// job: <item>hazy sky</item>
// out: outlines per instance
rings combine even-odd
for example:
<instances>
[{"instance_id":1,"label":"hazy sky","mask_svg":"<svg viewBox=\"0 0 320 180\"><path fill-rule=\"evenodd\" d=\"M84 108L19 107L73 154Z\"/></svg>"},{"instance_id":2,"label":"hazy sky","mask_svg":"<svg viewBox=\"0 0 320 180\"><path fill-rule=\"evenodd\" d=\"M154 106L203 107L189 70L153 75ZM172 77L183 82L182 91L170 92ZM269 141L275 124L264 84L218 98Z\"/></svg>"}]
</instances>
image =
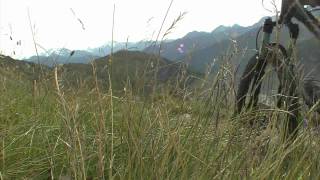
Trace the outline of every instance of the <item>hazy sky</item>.
<instances>
[{"instance_id":1,"label":"hazy sky","mask_svg":"<svg viewBox=\"0 0 320 180\"><path fill-rule=\"evenodd\" d=\"M13 50L17 54L13 57L19 58L35 54L30 24L35 31L35 40L38 45L46 49L54 48L85 49L89 47L96 47L105 44L111 40L113 6L115 5L115 21L114 40L117 41L135 41L155 39L171 0L0 0L0 53L13 56ZM261 17L274 14L267 11L262 5L261 0L174 0L168 15L163 31L165 31L179 14L183 12L187 12L183 20L179 22L174 30L168 37L170 39L182 37L187 33L191 31L211 31L219 25L232 25L236 23L245 26L250 25L258 21ZM264 0L265 8L272 9L271 0ZM17 41L21 41L21 45L17 45ZM78 17L84 25L79 22ZM275 2L279 5L279 0Z\"/></svg>"}]
</instances>

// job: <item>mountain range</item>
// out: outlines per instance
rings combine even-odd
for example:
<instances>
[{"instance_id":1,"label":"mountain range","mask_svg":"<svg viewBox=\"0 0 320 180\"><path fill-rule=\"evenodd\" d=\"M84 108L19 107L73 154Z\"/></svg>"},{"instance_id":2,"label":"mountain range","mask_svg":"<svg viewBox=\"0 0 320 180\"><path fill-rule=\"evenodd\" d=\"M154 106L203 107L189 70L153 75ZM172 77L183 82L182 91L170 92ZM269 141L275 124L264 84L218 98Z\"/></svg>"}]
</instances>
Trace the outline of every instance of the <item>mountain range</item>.
<instances>
[{"instance_id":1,"label":"mountain range","mask_svg":"<svg viewBox=\"0 0 320 180\"><path fill-rule=\"evenodd\" d=\"M103 57L110 54L112 52L110 51L116 52L121 50L140 51L141 51L151 44L151 42L147 41L142 41L138 42L113 42L113 45L111 45L111 42L96 48L89 48L85 50L72 50L65 48L47 50L46 53L41 54L38 56L34 56L24 59L26 61L43 64L51 67L58 64L81 63L86 64L98 58Z\"/></svg>"},{"instance_id":2,"label":"mountain range","mask_svg":"<svg viewBox=\"0 0 320 180\"><path fill-rule=\"evenodd\" d=\"M257 33L263 23L265 18L262 18L261 20L251 26L245 27L239 25L227 26L220 26L209 32L202 32L194 31L187 34L183 37L178 39L162 42L155 45L155 43L151 41L143 41L135 43L125 42L115 42L113 49L114 52L125 49L129 50L140 51L150 54L154 54L165 58L174 62L186 62L192 70L203 74L208 68L212 68L212 72L219 68L219 64L222 64L226 55L234 53L232 61L239 67L239 72L241 72L247 61L250 57L256 53L256 39ZM89 49L85 51L78 50L74 51L63 49L52 51L48 56L32 57L27 61L38 62L51 66L55 64L82 63L88 63L93 60L104 56L111 53L111 49L110 42L108 44L97 48ZM320 69L318 65L320 43L316 41L314 37L304 26L300 24L300 35L298 41L298 53L301 64L305 66L306 71L320 72ZM280 42L286 45L289 41L288 30L285 27L280 33Z\"/></svg>"}]
</instances>

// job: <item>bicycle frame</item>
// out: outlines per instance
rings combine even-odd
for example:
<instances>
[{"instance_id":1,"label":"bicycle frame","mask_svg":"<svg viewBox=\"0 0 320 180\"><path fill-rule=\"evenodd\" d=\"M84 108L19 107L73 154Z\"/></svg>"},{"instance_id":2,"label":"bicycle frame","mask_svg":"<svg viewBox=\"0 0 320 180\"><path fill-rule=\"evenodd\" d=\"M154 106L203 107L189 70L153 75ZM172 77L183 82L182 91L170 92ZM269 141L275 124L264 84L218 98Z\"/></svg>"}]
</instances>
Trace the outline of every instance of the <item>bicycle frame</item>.
<instances>
[{"instance_id":1,"label":"bicycle frame","mask_svg":"<svg viewBox=\"0 0 320 180\"><path fill-rule=\"evenodd\" d=\"M320 23L318 19L317 18L313 16L311 12L317 9L316 7L320 6L320 1L318 0L299 0L299 2L296 1L298 0L283 0L282 2L282 6L281 13L279 19L279 24L286 24L291 21L292 18L295 18L307 27L311 33L312 32L320 41ZM309 9L305 7L302 7L305 5L309 5L314 8L313 9Z\"/></svg>"}]
</instances>

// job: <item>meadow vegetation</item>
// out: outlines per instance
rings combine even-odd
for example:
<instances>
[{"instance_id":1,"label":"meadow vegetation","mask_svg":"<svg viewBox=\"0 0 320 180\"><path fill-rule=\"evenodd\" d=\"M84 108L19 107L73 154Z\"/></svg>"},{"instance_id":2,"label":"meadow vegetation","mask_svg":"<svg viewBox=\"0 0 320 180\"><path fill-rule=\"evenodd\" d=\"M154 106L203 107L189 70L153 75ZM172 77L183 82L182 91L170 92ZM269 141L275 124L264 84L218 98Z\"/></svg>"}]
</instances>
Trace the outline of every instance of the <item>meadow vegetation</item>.
<instances>
[{"instance_id":1,"label":"meadow vegetation","mask_svg":"<svg viewBox=\"0 0 320 180\"><path fill-rule=\"evenodd\" d=\"M81 76L68 76L69 71L64 71L62 66L53 69L25 64L0 65L0 134L1 138L0 165L0 179L7 179L205 179L319 179L320 173L319 132L312 126L300 126L297 138L293 141L283 140L281 126L286 112L275 108L269 109L251 110L234 116L235 92L236 82L234 65L231 61L231 56L227 55L218 73L196 76L186 70L186 66L176 66L180 69L171 80L162 81L147 73L142 74L128 73L124 64L116 65L117 58L105 61L107 66L87 65L87 71L79 70L84 77L91 76L87 81L75 80L69 85L66 78ZM156 68L143 63L138 65L139 69L151 70ZM306 111L300 116L311 119L312 114ZM105 73L105 78L98 78L97 70ZM111 70L120 66L124 69L118 72ZM248 124L253 121L257 122L253 127ZM2 57L0 61L5 62L6 57ZM264 120L267 124L257 123ZM21 67L25 67L25 71L20 71ZM166 64L159 63L160 67Z\"/></svg>"}]
</instances>

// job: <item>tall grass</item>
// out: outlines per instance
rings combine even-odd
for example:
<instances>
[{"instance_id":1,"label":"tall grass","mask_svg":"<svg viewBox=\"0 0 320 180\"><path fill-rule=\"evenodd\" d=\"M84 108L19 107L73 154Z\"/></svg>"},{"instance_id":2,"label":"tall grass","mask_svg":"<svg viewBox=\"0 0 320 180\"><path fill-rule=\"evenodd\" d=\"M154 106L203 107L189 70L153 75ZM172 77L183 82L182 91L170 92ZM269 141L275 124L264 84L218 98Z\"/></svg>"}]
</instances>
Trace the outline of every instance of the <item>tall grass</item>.
<instances>
[{"instance_id":1,"label":"tall grass","mask_svg":"<svg viewBox=\"0 0 320 180\"><path fill-rule=\"evenodd\" d=\"M35 89L33 82L17 80L14 75L9 81L5 76L0 76L0 118L1 152L0 175L2 179L57 179L61 178L78 179L94 179L98 178L119 179L239 179L243 178L252 179L317 179L319 175L319 135L311 128L301 128L295 141L290 143L281 141L281 129L278 124L282 120L284 112L277 110L265 110L245 112L240 116L234 116L234 67L226 55L220 71L213 76L203 79L204 87L195 89L183 89L184 86L164 86L157 91L157 99L151 100L129 88L122 95L114 96L108 91L100 91L98 82L93 90L84 88L73 89L63 85L62 76L57 69L52 75L53 79L47 80L46 84L37 84ZM246 123L253 119L258 120L266 118L269 122L266 127L257 126L251 127ZM183 94L178 95L172 93L172 87Z\"/></svg>"}]
</instances>

